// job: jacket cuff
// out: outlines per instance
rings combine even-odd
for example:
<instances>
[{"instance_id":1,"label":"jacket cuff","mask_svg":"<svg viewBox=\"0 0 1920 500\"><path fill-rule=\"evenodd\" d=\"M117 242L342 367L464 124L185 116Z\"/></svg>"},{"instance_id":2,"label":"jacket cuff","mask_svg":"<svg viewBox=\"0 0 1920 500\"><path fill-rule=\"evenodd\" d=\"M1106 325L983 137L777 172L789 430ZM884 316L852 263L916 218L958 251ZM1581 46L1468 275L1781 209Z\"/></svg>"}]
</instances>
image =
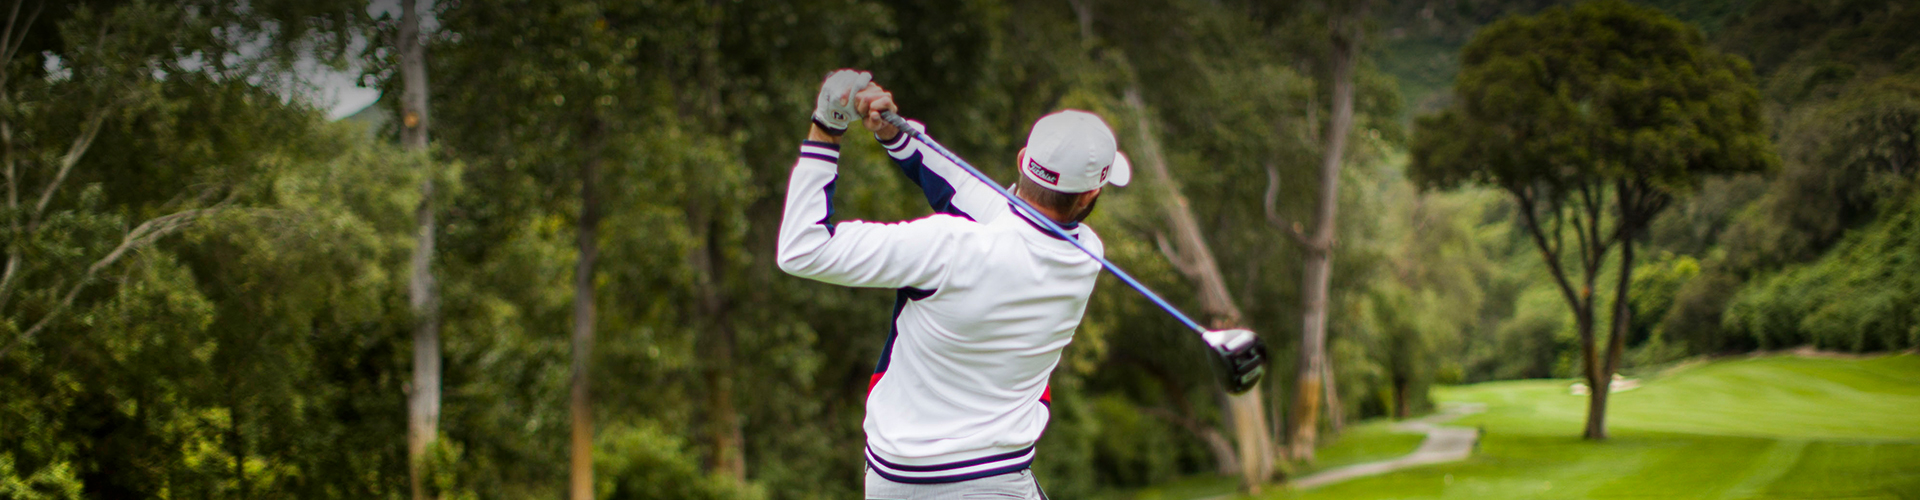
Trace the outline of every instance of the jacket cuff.
<instances>
[{"instance_id":1,"label":"jacket cuff","mask_svg":"<svg viewBox=\"0 0 1920 500\"><path fill-rule=\"evenodd\" d=\"M838 144L824 142L808 141L804 141L800 147L800 155L803 159L808 158L827 162L831 164L837 164L840 154L840 148Z\"/></svg>"}]
</instances>

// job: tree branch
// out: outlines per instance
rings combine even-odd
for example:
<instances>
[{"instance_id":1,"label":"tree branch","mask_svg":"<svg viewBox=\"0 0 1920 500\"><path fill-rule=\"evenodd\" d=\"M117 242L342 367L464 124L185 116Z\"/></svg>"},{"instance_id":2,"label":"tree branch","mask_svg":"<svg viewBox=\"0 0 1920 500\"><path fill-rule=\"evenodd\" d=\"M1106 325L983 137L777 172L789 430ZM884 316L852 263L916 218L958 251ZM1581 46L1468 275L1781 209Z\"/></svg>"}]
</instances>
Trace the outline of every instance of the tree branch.
<instances>
[{"instance_id":1,"label":"tree branch","mask_svg":"<svg viewBox=\"0 0 1920 500\"><path fill-rule=\"evenodd\" d=\"M10 302L12 288L20 263L20 253L13 248L9 248L8 256L5 263L4 274L0 274L0 313L4 313L6 305Z\"/></svg>"},{"instance_id":2,"label":"tree branch","mask_svg":"<svg viewBox=\"0 0 1920 500\"><path fill-rule=\"evenodd\" d=\"M1280 186L1280 178L1277 164L1270 162L1266 165L1268 183L1263 202L1263 210L1268 223L1278 230L1289 235L1295 242L1304 245L1310 244L1301 224L1294 222L1289 223L1277 210L1277 199Z\"/></svg>"},{"instance_id":3,"label":"tree branch","mask_svg":"<svg viewBox=\"0 0 1920 500\"><path fill-rule=\"evenodd\" d=\"M1587 211L1585 215L1589 218L1587 226L1589 232L1588 237L1594 246L1592 252L1592 259L1587 272L1591 274L1597 274L1598 270L1604 265L1605 255L1613 242L1611 238L1602 238L1600 227L1603 223L1604 213L1603 198L1605 193L1592 193L1593 185L1584 185L1583 190L1583 198ZM1616 234L1620 225L1616 224Z\"/></svg>"},{"instance_id":4,"label":"tree branch","mask_svg":"<svg viewBox=\"0 0 1920 500\"><path fill-rule=\"evenodd\" d=\"M101 107L89 119L81 135L77 137L67 152L61 158L59 169L54 178L50 181L33 210L30 226L37 222L57 191L62 185L75 164L84 156L104 124L107 108Z\"/></svg>"},{"instance_id":5,"label":"tree branch","mask_svg":"<svg viewBox=\"0 0 1920 500\"><path fill-rule=\"evenodd\" d=\"M1552 213L1553 219L1552 238L1550 248L1557 263L1563 253L1565 216L1564 211L1560 209L1560 204L1557 198L1545 200L1554 206ZM1536 192L1532 202L1536 204L1540 202L1540 195ZM1536 189L1536 186L1528 189Z\"/></svg>"},{"instance_id":6,"label":"tree branch","mask_svg":"<svg viewBox=\"0 0 1920 500\"><path fill-rule=\"evenodd\" d=\"M31 25L45 6L44 2L40 3L23 24L17 24L19 12L26 0L17 0L9 14L4 32L0 34L0 109L0 133L0 142L4 142L3 158L0 163L4 163L4 176L7 190L8 226L7 256L4 272L0 274L0 311L4 311L11 295L11 290L21 263L18 241L23 237L20 230L17 167L13 154L13 137L10 118L12 102L8 85L10 78L10 63L16 54L28 31L25 27ZM18 36L14 36L16 27L20 28Z\"/></svg>"},{"instance_id":7,"label":"tree branch","mask_svg":"<svg viewBox=\"0 0 1920 500\"><path fill-rule=\"evenodd\" d=\"M1575 293L1560 263L1559 249L1548 244L1537 218L1535 205L1537 201L1524 189L1517 189L1508 189L1520 203L1524 221L1537 246L1541 251L1551 273L1569 303L1578 308L1580 304L1579 296Z\"/></svg>"},{"instance_id":8,"label":"tree branch","mask_svg":"<svg viewBox=\"0 0 1920 500\"><path fill-rule=\"evenodd\" d=\"M0 89L4 89L9 79L9 64L17 54L29 31L27 27L31 26L45 6L44 2L39 3L34 11L30 13L25 23L17 23L20 10L26 0L17 0L10 12L4 32L0 34ZM16 27L20 28L18 35L14 35Z\"/></svg>"},{"instance_id":9,"label":"tree branch","mask_svg":"<svg viewBox=\"0 0 1920 500\"><path fill-rule=\"evenodd\" d=\"M0 312L4 312L11 295L12 287L19 268L21 257L19 243L24 236L20 226L20 216L12 131L10 120L0 110L0 164L3 164L7 193L8 224L7 255L4 272L0 276ZM9 104L10 100L5 95L4 83L0 83L0 104ZM0 80L4 80L4 76L0 74Z\"/></svg>"},{"instance_id":10,"label":"tree branch","mask_svg":"<svg viewBox=\"0 0 1920 500\"><path fill-rule=\"evenodd\" d=\"M91 284L100 271L116 263L130 252L146 246L157 240L189 226L198 219L222 209L214 208L188 210L148 220L128 232L123 238L122 242L105 256L90 265L80 279L72 285L57 304L42 318L4 348L0 348L0 358L4 358L12 349L29 340L66 312L77 298L78 294Z\"/></svg>"},{"instance_id":11,"label":"tree branch","mask_svg":"<svg viewBox=\"0 0 1920 500\"><path fill-rule=\"evenodd\" d=\"M1182 255L1172 245L1163 232L1156 231L1154 235L1157 248L1169 261L1177 271L1190 278L1197 277L1201 271L1191 257Z\"/></svg>"},{"instance_id":12,"label":"tree branch","mask_svg":"<svg viewBox=\"0 0 1920 500\"><path fill-rule=\"evenodd\" d=\"M1599 259L1593 255L1592 248L1599 242L1588 239L1588 228L1599 225L1598 219L1590 219L1584 216L1592 214L1590 185L1581 182L1579 189L1581 210L1576 210L1572 219L1575 230L1576 238L1582 269L1590 273L1593 268L1593 262Z\"/></svg>"}]
</instances>

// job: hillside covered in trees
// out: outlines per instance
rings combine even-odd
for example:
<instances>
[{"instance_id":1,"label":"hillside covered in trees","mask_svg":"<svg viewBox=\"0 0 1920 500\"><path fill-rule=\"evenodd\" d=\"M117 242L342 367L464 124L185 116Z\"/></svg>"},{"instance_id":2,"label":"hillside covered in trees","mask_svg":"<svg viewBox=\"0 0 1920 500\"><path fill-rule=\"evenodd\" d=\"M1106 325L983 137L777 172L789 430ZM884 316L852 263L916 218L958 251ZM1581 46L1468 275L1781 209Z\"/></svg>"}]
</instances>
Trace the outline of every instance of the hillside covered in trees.
<instances>
[{"instance_id":1,"label":"hillside covered in trees","mask_svg":"<svg viewBox=\"0 0 1920 500\"><path fill-rule=\"evenodd\" d=\"M1095 0L646 2L450 0L396 6L345 0L17 1L0 41L0 159L7 187L4 276L0 276L0 498L400 498L553 498L585 486L600 498L852 498L860 488L863 399L888 331L895 291L836 287L785 275L772 262L786 182L823 74L841 66L869 70L935 138L1004 181L1034 119L1064 107L1100 113L1141 168L1166 172L1111 191L1087 223L1100 229L1108 257L1190 313L1258 331L1273 350L1269 379L1248 399L1228 398L1185 328L1120 283L1104 276L1052 380L1051 421L1033 467L1050 496L1069 499L1194 475L1270 471L1282 482L1348 421L1425 413L1434 384L1575 376L1581 369L1577 325L1511 198L1494 187L1421 185L1409 172L1419 121L1454 107L1463 51L1488 24L1569 5L1545 0ZM1797 347L1868 353L1920 347L1920 40L1920 5L1877 0L1649 0L1630 4L1677 20L1711 52L1730 55L1757 94L1770 168L1707 178L1672 200L1635 240L1621 370L1632 374L1691 358ZM842 152L835 216L888 222L927 216L925 201L874 140L854 132ZM328 121L300 67L315 62L357 75L383 99L351 119ZM1323 312L1324 356L1301 343ZM1323 296L1313 290L1314 257L1325 263ZM1613 294L1589 289L1598 310L1612 311Z\"/></svg>"}]
</instances>

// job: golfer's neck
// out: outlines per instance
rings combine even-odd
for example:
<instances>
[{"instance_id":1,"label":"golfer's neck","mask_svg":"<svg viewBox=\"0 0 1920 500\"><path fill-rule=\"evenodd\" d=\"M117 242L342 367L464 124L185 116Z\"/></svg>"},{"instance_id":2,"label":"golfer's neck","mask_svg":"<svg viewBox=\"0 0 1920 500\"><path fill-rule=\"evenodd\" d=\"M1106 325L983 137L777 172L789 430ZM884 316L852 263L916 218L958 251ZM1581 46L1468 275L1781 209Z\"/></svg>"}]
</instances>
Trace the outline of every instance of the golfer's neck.
<instances>
[{"instance_id":1,"label":"golfer's neck","mask_svg":"<svg viewBox=\"0 0 1920 500\"><path fill-rule=\"evenodd\" d=\"M1064 227L1071 224L1063 214L1049 208L1040 206L1035 202L1025 196L1016 189L1016 195L1029 206L1040 212L1043 215L1056 224Z\"/></svg>"}]
</instances>

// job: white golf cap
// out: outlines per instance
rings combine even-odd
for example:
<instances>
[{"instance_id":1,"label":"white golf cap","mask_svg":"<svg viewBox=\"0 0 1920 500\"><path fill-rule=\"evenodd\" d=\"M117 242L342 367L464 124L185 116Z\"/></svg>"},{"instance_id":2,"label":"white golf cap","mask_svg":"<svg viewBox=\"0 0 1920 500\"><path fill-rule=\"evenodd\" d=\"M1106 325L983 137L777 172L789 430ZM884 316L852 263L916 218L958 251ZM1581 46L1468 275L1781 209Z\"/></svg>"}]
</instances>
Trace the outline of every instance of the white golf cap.
<instances>
[{"instance_id":1,"label":"white golf cap","mask_svg":"<svg viewBox=\"0 0 1920 500\"><path fill-rule=\"evenodd\" d=\"M1021 168L1022 174L1039 185L1065 193L1082 193L1091 191L1109 183L1120 186L1127 185L1131 177L1131 165L1127 158L1119 152L1113 132L1098 116L1085 111L1065 110L1045 116L1035 123L1027 141Z\"/></svg>"}]
</instances>

